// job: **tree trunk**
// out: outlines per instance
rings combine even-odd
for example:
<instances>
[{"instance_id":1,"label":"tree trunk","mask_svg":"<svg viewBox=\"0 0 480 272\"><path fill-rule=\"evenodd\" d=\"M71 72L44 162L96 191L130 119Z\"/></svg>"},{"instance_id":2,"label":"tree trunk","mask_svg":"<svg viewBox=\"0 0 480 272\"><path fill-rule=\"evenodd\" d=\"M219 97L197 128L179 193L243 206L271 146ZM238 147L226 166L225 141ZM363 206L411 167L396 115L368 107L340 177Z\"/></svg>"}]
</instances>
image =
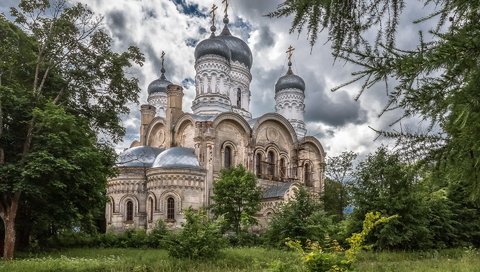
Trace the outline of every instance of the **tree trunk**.
<instances>
[{"instance_id":1,"label":"tree trunk","mask_svg":"<svg viewBox=\"0 0 480 272\"><path fill-rule=\"evenodd\" d=\"M4 260L9 260L13 259L15 246L16 235L15 224L15 220L17 213L20 196L20 192L16 192L14 196L10 198L10 202L9 205L3 207L2 217L4 224L5 228L4 249L3 256Z\"/></svg>"}]
</instances>

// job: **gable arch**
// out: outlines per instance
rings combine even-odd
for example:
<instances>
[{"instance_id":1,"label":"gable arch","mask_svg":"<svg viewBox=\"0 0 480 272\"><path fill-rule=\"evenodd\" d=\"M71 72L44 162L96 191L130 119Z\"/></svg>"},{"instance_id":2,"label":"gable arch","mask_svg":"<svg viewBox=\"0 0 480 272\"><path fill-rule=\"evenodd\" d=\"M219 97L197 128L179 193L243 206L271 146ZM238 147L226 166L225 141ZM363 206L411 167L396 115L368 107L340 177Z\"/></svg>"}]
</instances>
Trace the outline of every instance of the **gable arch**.
<instances>
[{"instance_id":1,"label":"gable arch","mask_svg":"<svg viewBox=\"0 0 480 272\"><path fill-rule=\"evenodd\" d=\"M302 142L302 144L307 144L309 143L313 145L317 150L317 151L320 155L322 161L324 161L326 156L326 152L324 150L323 146L317 138L312 136L305 136Z\"/></svg>"},{"instance_id":2,"label":"gable arch","mask_svg":"<svg viewBox=\"0 0 480 272\"><path fill-rule=\"evenodd\" d=\"M251 134L251 129L247 122L243 117L236 113L230 112L226 112L219 114L215 119L212 125L212 126L215 130L223 121L229 120L232 121L241 127L248 136L252 135Z\"/></svg>"},{"instance_id":3,"label":"gable arch","mask_svg":"<svg viewBox=\"0 0 480 272\"><path fill-rule=\"evenodd\" d=\"M275 113L267 113L258 118L252 130L252 138L256 139L258 135L259 129L263 123L270 121L276 122L277 123L283 126L287 131L288 132L293 144L294 144L298 143L298 139L295 131L293 127L289 121L286 118L279 114Z\"/></svg>"},{"instance_id":4,"label":"gable arch","mask_svg":"<svg viewBox=\"0 0 480 272\"><path fill-rule=\"evenodd\" d=\"M181 146L184 147L194 148L195 126L195 122L193 118L190 113L184 113L178 120L175 124L174 129L174 139L175 145ZM185 130L189 130L188 133L183 133Z\"/></svg>"},{"instance_id":5,"label":"gable arch","mask_svg":"<svg viewBox=\"0 0 480 272\"><path fill-rule=\"evenodd\" d=\"M155 117L150 123L147 129L145 137L145 142L146 142L148 146L159 147L164 147L165 145L166 134L165 127L165 120L161 117Z\"/></svg>"}]
</instances>

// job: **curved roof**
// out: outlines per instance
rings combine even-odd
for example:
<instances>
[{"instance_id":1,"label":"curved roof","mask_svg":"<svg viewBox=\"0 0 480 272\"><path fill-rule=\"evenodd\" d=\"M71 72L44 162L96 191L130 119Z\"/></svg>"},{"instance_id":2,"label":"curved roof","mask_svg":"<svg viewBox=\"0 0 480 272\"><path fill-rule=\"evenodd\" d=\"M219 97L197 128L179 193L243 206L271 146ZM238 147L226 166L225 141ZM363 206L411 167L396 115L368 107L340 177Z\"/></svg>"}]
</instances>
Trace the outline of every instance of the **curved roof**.
<instances>
[{"instance_id":1,"label":"curved roof","mask_svg":"<svg viewBox=\"0 0 480 272\"><path fill-rule=\"evenodd\" d=\"M158 154L165 150L162 148L158 148L147 146L139 146L137 147L129 148L123 152L117 157L116 164L117 167L151 167L155 160Z\"/></svg>"},{"instance_id":2,"label":"curved roof","mask_svg":"<svg viewBox=\"0 0 480 272\"><path fill-rule=\"evenodd\" d=\"M305 84L304 80L300 77L292 73L287 73L287 74L283 76L278 79L275 85L275 92L279 92L280 90L287 89L300 89L301 91L305 91Z\"/></svg>"},{"instance_id":3,"label":"curved roof","mask_svg":"<svg viewBox=\"0 0 480 272\"><path fill-rule=\"evenodd\" d=\"M196 46L194 54L196 60L205 55L212 54L221 56L225 58L229 61L230 61L231 57L231 53L229 48L225 42L223 40L213 36L209 38L202 41Z\"/></svg>"},{"instance_id":4,"label":"curved roof","mask_svg":"<svg viewBox=\"0 0 480 272\"><path fill-rule=\"evenodd\" d=\"M173 147L164 151L157 156L154 162L152 167L157 168L197 168L197 169L201 168L198 161L193 149L189 148L181 147Z\"/></svg>"},{"instance_id":5,"label":"curved roof","mask_svg":"<svg viewBox=\"0 0 480 272\"><path fill-rule=\"evenodd\" d=\"M147 90L149 95L155 93L166 93L168 84L169 85L173 83L169 81L165 78L163 67L162 69L162 73L160 78L155 80L150 83Z\"/></svg>"}]
</instances>

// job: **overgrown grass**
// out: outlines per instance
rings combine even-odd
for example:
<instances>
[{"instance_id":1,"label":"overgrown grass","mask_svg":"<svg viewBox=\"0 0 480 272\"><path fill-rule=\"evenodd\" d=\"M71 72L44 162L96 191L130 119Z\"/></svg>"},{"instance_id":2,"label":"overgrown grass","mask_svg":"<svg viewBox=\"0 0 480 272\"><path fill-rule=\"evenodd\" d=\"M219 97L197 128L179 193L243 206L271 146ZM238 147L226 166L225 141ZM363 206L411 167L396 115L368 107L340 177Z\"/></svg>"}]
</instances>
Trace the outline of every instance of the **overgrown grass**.
<instances>
[{"instance_id":1,"label":"overgrown grass","mask_svg":"<svg viewBox=\"0 0 480 272\"><path fill-rule=\"evenodd\" d=\"M241 248L225 249L219 257L213 260L197 261L171 258L165 250L147 249L87 249L83 248L37 254L31 254L23 253L17 254L17 259L10 262L0 261L0 271L20 272L29 271L159 271L193 271L197 272L206 271L268 271L271 263L298 263L298 258L294 253L271 249L255 248ZM452 271L480 271L480 255L478 251L470 249L456 249L448 250L410 253L406 252L398 252L362 253L356 266L356 271Z\"/></svg>"}]
</instances>

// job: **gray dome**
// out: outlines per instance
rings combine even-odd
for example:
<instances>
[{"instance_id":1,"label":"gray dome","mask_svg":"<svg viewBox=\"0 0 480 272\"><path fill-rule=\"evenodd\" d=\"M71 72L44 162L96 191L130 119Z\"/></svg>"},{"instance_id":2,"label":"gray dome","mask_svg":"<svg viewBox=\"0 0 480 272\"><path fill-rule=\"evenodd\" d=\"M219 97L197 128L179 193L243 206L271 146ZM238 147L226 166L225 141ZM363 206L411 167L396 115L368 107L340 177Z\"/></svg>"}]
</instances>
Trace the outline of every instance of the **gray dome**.
<instances>
[{"instance_id":1,"label":"gray dome","mask_svg":"<svg viewBox=\"0 0 480 272\"><path fill-rule=\"evenodd\" d=\"M154 162L152 167L165 168L200 168L199 163L193 149L189 148L179 147L173 147L164 151L158 155Z\"/></svg>"},{"instance_id":2,"label":"gray dome","mask_svg":"<svg viewBox=\"0 0 480 272\"><path fill-rule=\"evenodd\" d=\"M194 55L196 60L197 60L201 57L208 54L218 55L223 57L230 61L231 57L231 53L229 48L225 42L217 37L211 37L202 41L196 46Z\"/></svg>"},{"instance_id":3,"label":"gray dome","mask_svg":"<svg viewBox=\"0 0 480 272\"><path fill-rule=\"evenodd\" d=\"M275 92L279 92L281 90L290 88L299 89L303 91L305 91L305 84L304 80L300 77L290 72L292 71L290 69L289 72L285 75L279 78L275 85Z\"/></svg>"},{"instance_id":4,"label":"gray dome","mask_svg":"<svg viewBox=\"0 0 480 272\"><path fill-rule=\"evenodd\" d=\"M227 25L228 23L228 18L225 18L224 21L225 25L221 33L218 38L224 40L231 52L231 59L237 61L246 65L250 69L252 65L253 61L252 53L248 45L242 40L232 35L229 30Z\"/></svg>"},{"instance_id":5,"label":"gray dome","mask_svg":"<svg viewBox=\"0 0 480 272\"><path fill-rule=\"evenodd\" d=\"M163 73L159 79L157 79L150 83L147 90L149 95L155 93L163 92L166 93L168 84L169 85L173 83L169 81L168 81Z\"/></svg>"},{"instance_id":6,"label":"gray dome","mask_svg":"<svg viewBox=\"0 0 480 272\"><path fill-rule=\"evenodd\" d=\"M116 167L151 167L157 155L161 153L165 149L146 146L140 146L136 147L130 148L121 153L117 158L116 163Z\"/></svg>"}]
</instances>

